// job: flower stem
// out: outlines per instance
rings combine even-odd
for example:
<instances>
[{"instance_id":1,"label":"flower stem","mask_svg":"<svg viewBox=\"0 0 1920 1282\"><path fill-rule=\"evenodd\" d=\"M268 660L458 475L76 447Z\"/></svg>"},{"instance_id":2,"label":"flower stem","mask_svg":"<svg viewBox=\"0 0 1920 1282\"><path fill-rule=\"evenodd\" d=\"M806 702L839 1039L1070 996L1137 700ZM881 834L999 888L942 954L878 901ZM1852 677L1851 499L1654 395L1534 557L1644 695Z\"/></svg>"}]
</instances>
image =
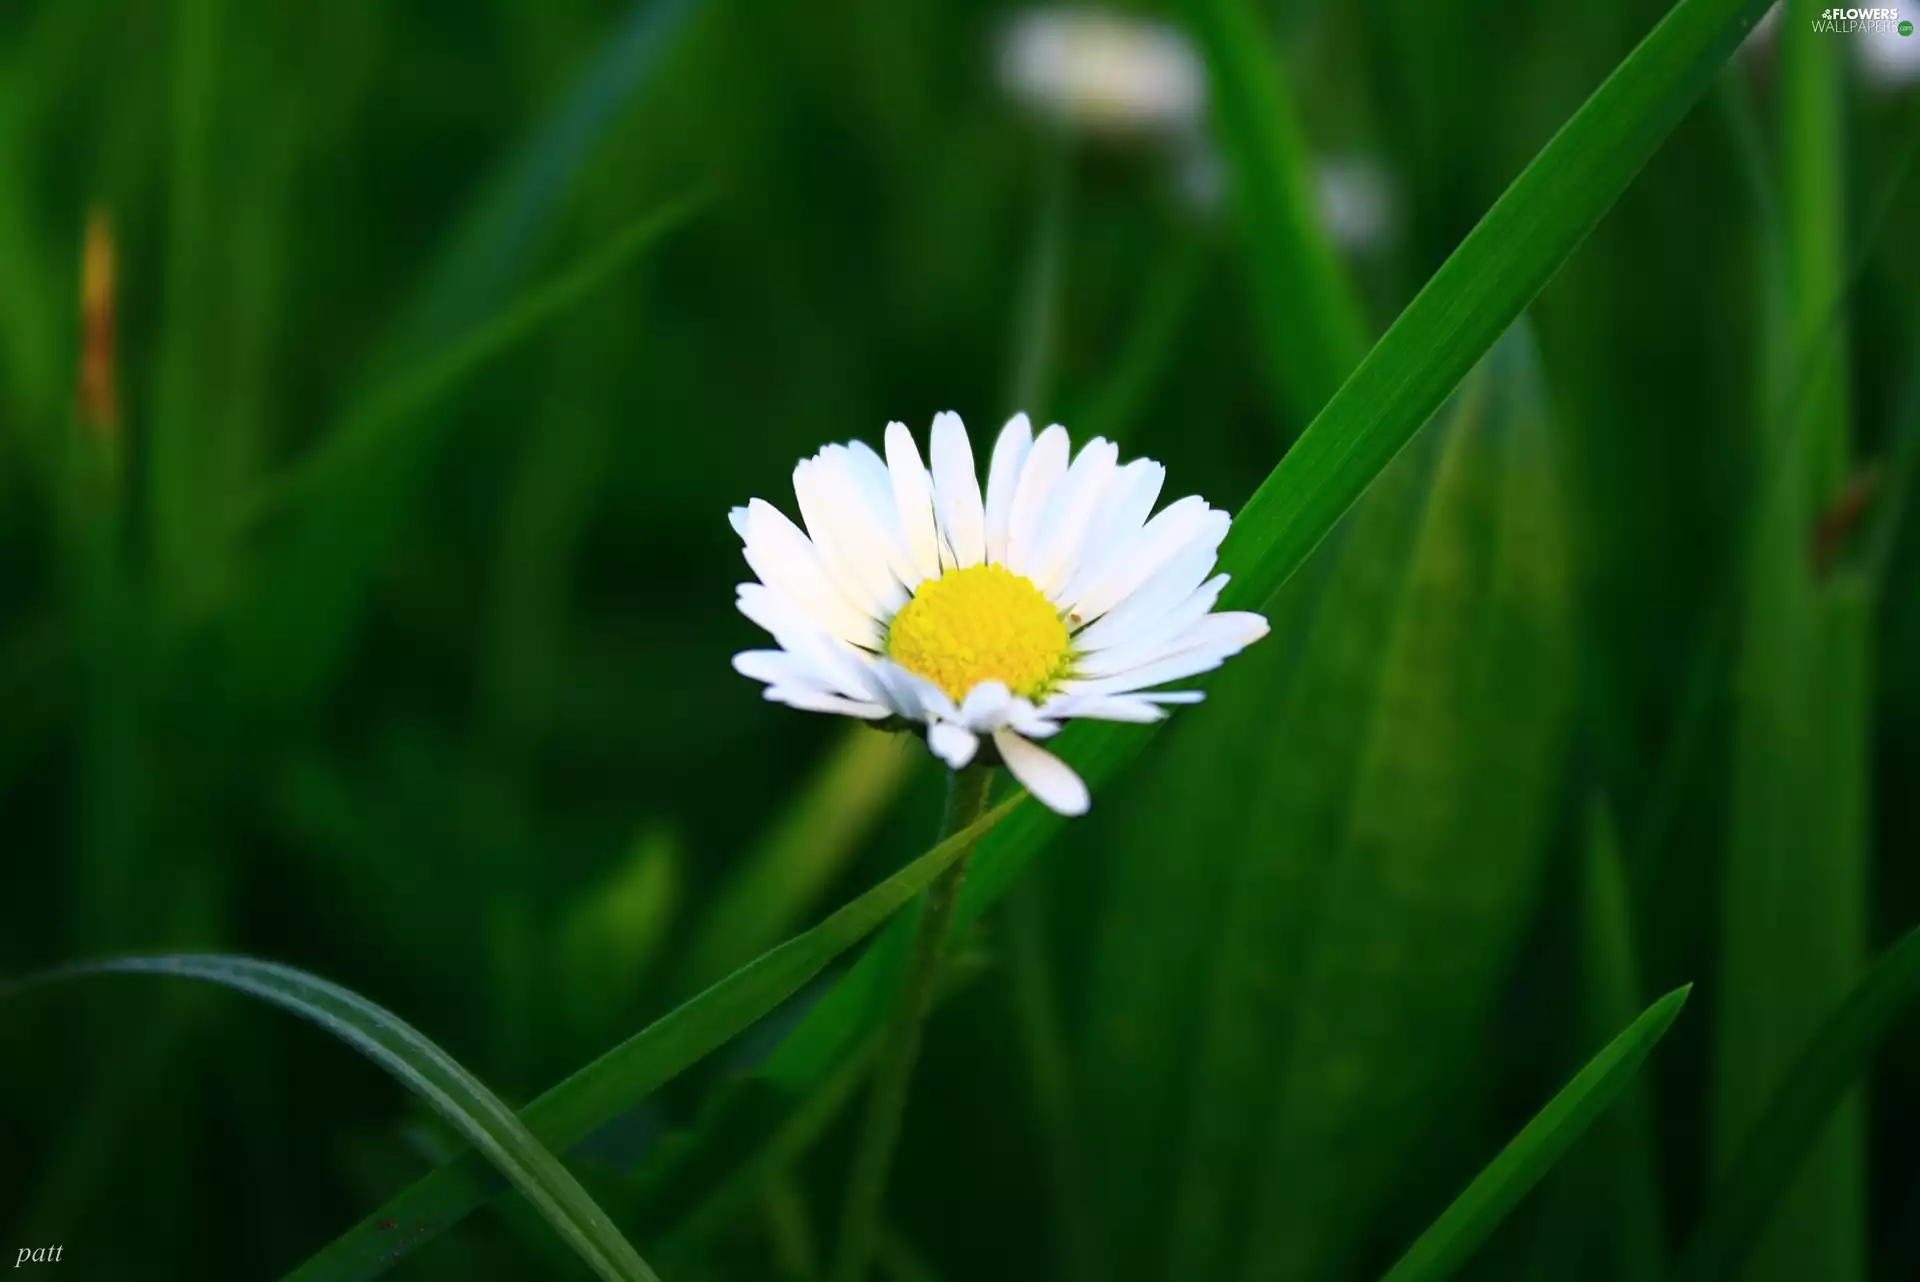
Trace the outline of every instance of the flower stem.
<instances>
[{"instance_id":1,"label":"flower stem","mask_svg":"<svg viewBox=\"0 0 1920 1282\"><path fill-rule=\"evenodd\" d=\"M973 850L965 850L927 889L918 920L905 980L883 1045L843 1207L838 1254L832 1276L834 1282L865 1282L875 1254L881 1211L924 1025L933 1000L945 940ZM990 790L992 768L977 765L952 773L940 838L944 840L968 826L984 812Z\"/></svg>"}]
</instances>

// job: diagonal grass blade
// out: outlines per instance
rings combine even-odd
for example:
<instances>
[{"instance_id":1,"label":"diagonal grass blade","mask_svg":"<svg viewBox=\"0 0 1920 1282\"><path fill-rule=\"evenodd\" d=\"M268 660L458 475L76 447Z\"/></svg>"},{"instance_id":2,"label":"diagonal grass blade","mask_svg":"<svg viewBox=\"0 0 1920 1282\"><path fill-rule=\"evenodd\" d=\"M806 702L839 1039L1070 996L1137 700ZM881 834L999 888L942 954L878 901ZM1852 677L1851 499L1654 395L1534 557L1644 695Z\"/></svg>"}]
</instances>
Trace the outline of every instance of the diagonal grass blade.
<instances>
[{"instance_id":1,"label":"diagonal grass blade","mask_svg":"<svg viewBox=\"0 0 1920 1282\"><path fill-rule=\"evenodd\" d=\"M770 951L611 1050L528 1105L521 1117L530 1131L549 1147L564 1151L631 1107L784 1001L926 887L968 845L1022 805L1020 796L1004 803L804 933ZM395 1197L289 1275L288 1282L332 1282L377 1277L406 1253L437 1236L503 1188L479 1160L470 1156L442 1166ZM382 1221L426 1225L398 1251Z\"/></svg>"},{"instance_id":2,"label":"diagonal grass blade","mask_svg":"<svg viewBox=\"0 0 1920 1282\"><path fill-rule=\"evenodd\" d=\"M1452 1275L1518 1204L1525 1194L1557 1163L1622 1090L1677 1017L1691 990L1687 985L1658 1000L1596 1056L1527 1125L1414 1244L1386 1276L1383 1282L1436 1282Z\"/></svg>"}]
</instances>

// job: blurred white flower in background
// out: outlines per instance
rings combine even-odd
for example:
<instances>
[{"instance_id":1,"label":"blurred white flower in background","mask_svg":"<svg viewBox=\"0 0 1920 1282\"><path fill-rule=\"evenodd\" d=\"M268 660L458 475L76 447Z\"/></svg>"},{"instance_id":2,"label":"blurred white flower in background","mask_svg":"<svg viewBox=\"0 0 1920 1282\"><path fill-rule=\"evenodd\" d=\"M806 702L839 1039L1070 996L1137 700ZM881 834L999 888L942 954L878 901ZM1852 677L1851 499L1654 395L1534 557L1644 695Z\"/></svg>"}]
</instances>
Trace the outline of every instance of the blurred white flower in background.
<instances>
[{"instance_id":1,"label":"blurred white flower in background","mask_svg":"<svg viewBox=\"0 0 1920 1282\"><path fill-rule=\"evenodd\" d=\"M1316 202L1320 219L1331 241L1340 249L1361 254L1379 248L1391 241L1398 224L1397 200L1392 175L1381 161L1369 155L1328 156L1317 163L1315 174Z\"/></svg>"},{"instance_id":2,"label":"blurred white flower in background","mask_svg":"<svg viewBox=\"0 0 1920 1282\"><path fill-rule=\"evenodd\" d=\"M1018 100L1070 126L1106 133L1178 134L1198 129L1205 105L1206 87L1203 61L1183 34L1161 23L1093 9L1052 9L1025 12L1008 21L998 45L1001 82Z\"/></svg>"},{"instance_id":3,"label":"blurred white flower in background","mask_svg":"<svg viewBox=\"0 0 1920 1282\"><path fill-rule=\"evenodd\" d=\"M1920 82L1920 32L1907 36L1900 35L1898 30L1883 24L1857 34L1860 66L1867 81L1883 89L1896 89Z\"/></svg>"},{"instance_id":4,"label":"blurred white flower in background","mask_svg":"<svg viewBox=\"0 0 1920 1282\"><path fill-rule=\"evenodd\" d=\"M1813 39L1846 41L1865 82L1874 89L1890 92L1920 83L1920 32L1905 37L1898 33L1897 24L1881 22L1858 29L1814 33ZM1739 54L1757 67L1776 57L1786 5L1777 3L1767 10L1743 43ZM1912 22L1905 9L1901 16Z\"/></svg>"},{"instance_id":5,"label":"blurred white flower in background","mask_svg":"<svg viewBox=\"0 0 1920 1282\"><path fill-rule=\"evenodd\" d=\"M1204 126L1208 92L1205 62L1185 34L1176 28L1143 18L1092 8L1028 10L1007 21L996 44L1001 85L1023 106L1070 128L1112 139L1146 139L1164 145L1172 157L1176 187L1192 208L1209 215L1221 207L1227 180L1224 165ZM1398 209L1392 174L1377 157L1356 155L1329 157L1315 164L1314 193L1318 212L1331 241L1344 252L1365 253L1385 245L1397 231Z\"/></svg>"}]
</instances>

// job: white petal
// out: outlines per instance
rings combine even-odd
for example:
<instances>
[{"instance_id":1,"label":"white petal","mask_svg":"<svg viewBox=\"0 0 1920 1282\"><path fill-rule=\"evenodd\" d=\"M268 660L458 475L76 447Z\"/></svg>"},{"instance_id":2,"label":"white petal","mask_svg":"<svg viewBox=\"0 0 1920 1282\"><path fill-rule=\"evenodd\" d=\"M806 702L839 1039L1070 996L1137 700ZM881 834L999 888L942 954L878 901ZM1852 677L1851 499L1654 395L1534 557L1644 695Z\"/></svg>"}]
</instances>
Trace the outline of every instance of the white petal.
<instances>
[{"instance_id":1,"label":"white petal","mask_svg":"<svg viewBox=\"0 0 1920 1282\"><path fill-rule=\"evenodd\" d=\"M1165 480L1165 467L1151 460L1138 458L1118 469L1107 485L1101 506L1086 539L1078 568L1054 599L1058 605L1071 606L1125 552L1148 518Z\"/></svg>"},{"instance_id":2,"label":"white petal","mask_svg":"<svg viewBox=\"0 0 1920 1282\"><path fill-rule=\"evenodd\" d=\"M1018 413L1010 419L998 437L991 457L985 507L985 536L987 561L1000 564L1006 563L1008 529L1015 494L1032 441L1031 427L1026 413Z\"/></svg>"},{"instance_id":3,"label":"white petal","mask_svg":"<svg viewBox=\"0 0 1920 1282\"><path fill-rule=\"evenodd\" d=\"M807 482L813 492L815 511L809 511L804 497L801 504L811 532L821 524L830 552L822 551L832 570L836 561L864 607L877 618L890 619L911 596L891 569L888 546L899 544L897 521L889 494L884 510L878 510L854 474L855 465L845 446L828 446L812 461ZM796 471L796 492L801 486L801 475ZM815 534L816 543L822 543L821 534Z\"/></svg>"},{"instance_id":4,"label":"white petal","mask_svg":"<svg viewBox=\"0 0 1920 1282\"><path fill-rule=\"evenodd\" d=\"M1266 634L1266 622L1260 615L1235 612L1206 615L1151 647L1119 647L1103 652L1100 657L1108 660L1105 673L1075 673L1091 678L1103 675L1122 675L1197 650L1220 650L1226 655L1235 654Z\"/></svg>"},{"instance_id":5,"label":"white petal","mask_svg":"<svg viewBox=\"0 0 1920 1282\"><path fill-rule=\"evenodd\" d=\"M890 710L880 704L857 701L800 687L768 686L764 693L766 698L801 710L850 716L866 720L882 720L890 715Z\"/></svg>"},{"instance_id":6,"label":"white petal","mask_svg":"<svg viewBox=\"0 0 1920 1282\"><path fill-rule=\"evenodd\" d=\"M736 533L743 541L747 538L748 520L748 509L743 506L736 506L729 510L729 522Z\"/></svg>"},{"instance_id":7,"label":"white petal","mask_svg":"<svg viewBox=\"0 0 1920 1282\"><path fill-rule=\"evenodd\" d=\"M881 565L882 577L877 580L868 573L867 551L873 546L849 533L844 523L842 506L838 503L821 459L817 457L799 461L793 475L793 488L809 538L828 577L840 595L873 619L890 614L886 589L893 579Z\"/></svg>"},{"instance_id":8,"label":"white petal","mask_svg":"<svg viewBox=\"0 0 1920 1282\"><path fill-rule=\"evenodd\" d=\"M1164 466L1150 459L1135 459L1119 469L1108 491L1108 497L1095 526L1095 534L1104 541L1115 542L1130 537L1144 526L1163 487L1166 474Z\"/></svg>"},{"instance_id":9,"label":"white petal","mask_svg":"<svg viewBox=\"0 0 1920 1282\"><path fill-rule=\"evenodd\" d=\"M1045 710L1052 716L1063 718L1095 719L1130 723L1149 724L1165 719L1168 714L1159 704L1137 695L1065 695L1050 701Z\"/></svg>"},{"instance_id":10,"label":"white petal","mask_svg":"<svg viewBox=\"0 0 1920 1282\"><path fill-rule=\"evenodd\" d=\"M1161 624L1189 603L1216 566L1219 531L1215 528L1203 531L1115 607L1093 623L1079 629L1072 640L1076 653L1084 655L1127 644L1158 632Z\"/></svg>"},{"instance_id":11,"label":"white petal","mask_svg":"<svg viewBox=\"0 0 1920 1282\"><path fill-rule=\"evenodd\" d=\"M1075 772L1056 756L1030 743L1011 730L1002 729L994 732L993 738L1003 760L1012 774L1033 796L1055 812L1068 816L1084 815L1090 807L1090 796L1084 783Z\"/></svg>"},{"instance_id":12,"label":"white petal","mask_svg":"<svg viewBox=\"0 0 1920 1282\"><path fill-rule=\"evenodd\" d=\"M1040 435L1027 455L1015 490L1009 517L1007 550L1004 564L1015 573L1025 574L1044 524L1052 496L1068 467L1069 439L1065 429L1057 424L1049 427Z\"/></svg>"},{"instance_id":13,"label":"white petal","mask_svg":"<svg viewBox=\"0 0 1920 1282\"><path fill-rule=\"evenodd\" d=\"M847 444L845 462L847 473L858 486L887 536L885 552L889 566L896 578L910 591L922 579L908 545L898 512L890 470L878 454L864 442L855 441Z\"/></svg>"},{"instance_id":14,"label":"white petal","mask_svg":"<svg viewBox=\"0 0 1920 1282\"><path fill-rule=\"evenodd\" d=\"M986 732L1005 725L1014 699L1007 687L999 681L986 681L977 685L968 692L958 711L957 720L973 731Z\"/></svg>"},{"instance_id":15,"label":"white petal","mask_svg":"<svg viewBox=\"0 0 1920 1282\"><path fill-rule=\"evenodd\" d=\"M848 693L839 688L836 675L831 669L816 665L803 655L781 649L777 650L753 650L736 653L732 659L732 667L742 675L765 684L812 688L824 693Z\"/></svg>"},{"instance_id":16,"label":"white petal","mask_svg":"<svg viewBox=\"0 0 1920 1282\"><path fill-rule=\"evenodd\" d=\"M1200 556L1213 557L1231 525L1226 512L1211 509L1199 498L1184 498L1155 515L1134 537L1105 574L1068 608L1074 620L1090 622L1115 609L1180 555L1197 546L1204 549ZM1205 578L1213 563L1209 559L1188 585L1188 590Z\"/></svg>"},{"instance_id":17,"label":"white petal","mask_svg":"<svg viewBox=\"0 0 1920 1282\"><path fill-rule=\"evenodd\" d=\"M878 622L846 599L829 577L811 540L781 512L763 500L754 499L749 503L744 557L759 579L797 604L822 630L857 644L877 649L880 640Z\"/></svg>"},{"instance_id":18,"label":"white petal","mask_svg":"<svg viewBox=\"0 0 1920 1282\"><path fill-rule=\"evenodd\" d=\"M1130 693L1215 669L1230 657L1267 634L1268 626L1264 618L1256 614L1237 612L1209 615L1179 640L1185 647L1167 656L1107 677L1088 680L1075 679L1060 683L1063 694L1109 694Z\"/></svg>"},{"instance_id":19,"label":"white petal","mask_svg":"<svg viewBox=\"0 0 1920 1282\"><path fill-rule=\"evenodd\" d=\"M1046 715L1026 699L1015 699L1007 709L1006 720L1013 730L1028 739L1045 739L1057 734L1062 727L1060 722Z\"/></svg>"},{"instance_id":20,"label":"white petal","mask_svg":"<svg viewBox=\"0 0 1920 1282\"><path fill-rule=\"evenodd\" d=\"M980 742L974 733L950 722L938 722L929 727L927 738L929 748L952 769L959 770L969 765L977 751Z\"/></svg>"},{"instance_id":21,"label":"white petal","mask_svg":"<svg viewBox=\"0 0 1920 1282\"><path fill-rule=\"evenodd\" d=\"M826 634L802 608L779 592L760 583L738 585L736 605L742 614L774 636L781 648L804 659L809 667L841 692L855 698L874 699L881 692L870 662L845 641Z\"/></svg>"},{"instance_id":22,"label":"white petal","mask_svg":"<svg viewBox=\"0 0 1920 1282\"><path fill-rule=\"evenodd\" d=\"M1055 493L1027 575L1042 592L1052 597L1077 568L1079 557L1107 485L1117 468L1117 445L1097 437L1082 448Z\"/></svg>"},{"instance_id":23,"label":"white petal","mask_svg":"<svg viewBox=\"0 0 1920 1282\"><path fill-rule=\"evenodd\" d=\"M960 567L979 565L985 558L984 510L971 447L961 418L953 412L938 413L933 422L930 445L935 513L945 542Z\"/></svg>"},{"instance_id":24,"label":"white petal","mask_svg":"<svg viewBox=\"0 0 1920 1282\"><path fill-rule=\"evenodd\" d=\"M1145 588L1120 609L1112 612L1086 632L1116 621L1125 626L1122 616L1133 609L1133 601L1146 599L1141 609L1154 612L1141 618L1138 627L1112 633L1114 643L1103 646L1088 646L1074 662L1074 675L1090 677L1108 675L1152 660L1174 640L1211 611L1230 576L1219 574L1165 610L1148 597L1149 589ZM1184 568L1177 561L1162 574ZM1183 585L1177 580L1169 586L1176 589Z\"/></svg>"},{"instance_id":25,"label":"white petal","mask_svg":"<svg viewBox=\"0 0 1920 1282\"><path fill-rule=\"evenodd\" d=\"M939 687L886 658L881 658L871 665L875 678L882 686L886 700L905 718L930 723L940 720L957 720L957 712L951 701Z\"/></svg>"},{"instance_id":26,"label":"white petal","mask_svg":"<svg viewBox=\"0 0 1920 1282\"><path fill-rule=\"evenodd\" d=\"M903 423L888 423L885 434L886 456L894 495L908 549L915 567L922 578L937 578L941 572L938 539L933 513L931 484L913 437Z\"/></svg>"}]
</instances>

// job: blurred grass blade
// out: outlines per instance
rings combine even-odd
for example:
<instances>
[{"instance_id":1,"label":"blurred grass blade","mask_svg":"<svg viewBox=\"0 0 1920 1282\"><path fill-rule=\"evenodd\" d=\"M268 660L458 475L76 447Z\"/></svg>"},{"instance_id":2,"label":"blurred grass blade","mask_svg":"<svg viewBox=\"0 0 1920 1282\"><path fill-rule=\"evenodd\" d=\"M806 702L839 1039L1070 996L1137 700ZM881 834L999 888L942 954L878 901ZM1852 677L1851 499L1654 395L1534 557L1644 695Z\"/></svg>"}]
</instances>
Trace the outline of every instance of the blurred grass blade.
<instances>
[{"instance_id":1,"label":"blurred grass blade","mask_svg":"<svg viewBox=\"0 0 1920 1282\"><path fill-rule=\"evenodd\" d=\"M1425 287L1269 477L1235 521L1219 566L1235 576L1222 597L1223 609L1263 606L1553 275L1709 83L1767 6L1767 0L1682 0L1544 148ZM882 1013L892 986L889 949L875 948L841 980L766 1066L771 1078L796 1089L818 1080ZM957 913L957 930L978 919L1065 822L1039 807L1028 807L980 844ZM1052 742L1095 789L1130 760L1151 736L1146 730L1079 723Z\"/></svg>"},{"instance_id":2,"label":"blurred grass blade","mask_svg":"<svg viewBox=\"0 0 1920 1282\"><path fill-rule=\"evenodd\" d=\"M1805 1043L1851 989L1863 966L1869 874L1865 815L1871 732L1867 691L1872 612L1857 571L1833 572L1819 546L1821 517L1850 480L1850 360L1846 316L1846 51L1813 29L1820 5L1789 0L1782 21L1780 106L1784 303L1759 355L1767 371L1758 433L1765 483L1747 529L1726 856L1721 875L1722 946L1713 1120L1716 1168L1729 1161ZM1822 1142L1808 1152L1798 1185L1782 1201L1748 1282L1858 1282L1866 1276L1865 1118L1858 1100L1837 1111Z\"/></svg>"},{"instance_id":3,"label":"blurred grass blade","mask_svg":"<svg viewBox=\"0 0 1920 1282\"><path fill-rule=\"evenodd\" d=\"M1009 393L1011 408L1045 420L1052 395L1052 381L1062 326L1062 302L1068 232L1071 220L1075 155L1067 135L1061 134L1049 139L1039 200L1018 296L1017 324L1013 328L1016 345L1009 363L1012 372Z\"/></svg>"},{"instance_id":4,"label":"blurred grass blade","mask_svg":"<svg viewBox=\"0 0 1920 1282\"><path fill-rule=\"evenodd\" d=\"M594 294L667 234L684 224L707 203L704 193L679 197L636 220L582 263L532 291L483 324L433 353L413 368L373 391L347 412L312 455L276 481L249 517L258 520L276 509L299 504L323 487L348 488L353 468L366 466L377 452L396 448L395 437L419 421L420 414L489 363Z\"/></svg>"},{"instance_id":5,"label":"blurred grass blade","mask_svg":"<svg viewBox=\"0 0 1920 1282\"><path fill-rule=\"evenodd\" d=\"M222 43L228 21L223 0L186 0L172 8L171 118L164 307L156 402L146 447L152 546L157 572L168 589L193 595L191 586L215 571L219 557L202 528L216 507L207 489L214 475L210 457L222 437L208 408L220 327L216 320L224 282L220 271L223 228L215 215L231 216L217 196L215 128L221 119Z\"/></svg>"},{"instance_id":6,"label":"blurred grass blade","mask_svg":"<svg viewBox=\"0 0 1920 1282\"><path fill-rule=\"evenodd\" d=\"M1413 1245L1385 1277L1384 1282L1437 1282L1454 1274L1534 1186L1559 1161L1630 1080L1677 1017L1691 990L1687 985L1658 1000L1596 1056L1525 1127Z\"/></svg>"},{"instance_id":7,"label":"blurred grass blade","mask_svg":"<svg viewBox=\"0 0 1920 1282\"><path fill-rule=\"evenodd\" d=\"M617 1016L642 986L671 935L684 893L684 855L678 843L666 832L649 832L635 839L624 859L582 892L560 920L554 940L559 1005L570 1014L572 1026L598 1046L607 1030L620 1027Z\"/></svg>"},{"instance_id":8,"label":"blurred grass blade","mask_svg":"<svg viewBox=\"0 0 1920 1282\"><path fill-rule=\"evenodd\" d=\"M1908 377L1897 404L1896 416L1889 433L1885 465L1875 496L1878 515L1864 541L1862 564L1876 592L1884 591L1900 533L1902 522L1920 471L1920 324L1916 325L1907 360Z\"/></svg>"},{"instance_id":9,"label":"blurred grass blade","mask_svg":"<svg viewBox=\"0 0 1920 1282\"><path fill-rule=\"evenodd\" d=\"M1253 1175L1240 1277L1248 1282L1290 1282L1337 1273L1377 1224L1404 1172L1407 1147L1474 1103L1473 1057L1534 911L1562 789L1573 690L1566 537L1544 388L1528 329L1519 324L1482 363L1423 440L1439 452L1430 484L1416 496L1403 548L1376 563L1401 567L1375 594L1380 614L1318 637L1317 666L1302 674L1294 715L1311 733L1301 745L1286 724L1270 730L1269 768L1251 794L1272 804L1253 813L1244 878L1228 899L1239 945L1217 976L1224 990L1214 1033L1238 1091L1197 1084L1198 1114L1223 1138L1244 1130L1247 1114L1269 1119L1245 1156ZM1329 587L1329 601L1365 593L1358 568ZM1244 1100L1239 1122L1216 1095ZM1245 1181L1215 1174L1227 1198ZM1168 1261L1182 1261L1186 1243L1176 1234ZM1197 1261L1182 1272L1203 1277L1215 1270Z\"/></svg>"},{"instance_id":10,"label":"blurred grass blade","mask_svg":"<svg viewBox=\"0 0 1920 1282\"><path fill-rule=\"evenodd\" d=\"M922 890L966 847L1022 805L1014 797L802 934L750 963L563 1081L527 1106L520 1118L542 1143L562 1153L650 1096L653 1091L778 1006ZM501 1189L484 1164L470 1156L441 1167L415 1183L288 1275L289 1282L335 1282L379 1276L406 1254L445 1231ZM382 1225L388 1222L426 1225L400 1245Z\"/></svg>"},{"instance_id":11,"label":"blurred grass blade","mask_svg":"<svg viewBox=\"0 0 1920 1282\"><path fill-rule=\"evenodd\" d=\"M1257 1130L1246 1111L1271 1102L1273 1047L1285 1033L1272 1001L1293 979L1287 951L1304 936L1324 852L1337 844L1363 719L1351 713L1376 675L1430 485L1440 437L1430 433L1385 471L1313 561L1309 572L1290 580L1268 611L1275 636L1230 666L1213 686L1208 717L1184 719L1170 731L1152 787L1115 801L1125 809L1112 842L1091 978L1082 1057L1103 1070L1086 1076L1084 1106L1115 1259L1135 1275L1162 1276L1175 1262L1198 1277L1218 1274L1238 1201L1248 1186L1247 1152ZM1289 751L1298 769L1283 779L1270 766L1279 751ZM1261 989L1254 1012L1243 1006L1254 969ZM1286 832L1286 847L1261 840L1268 828ZM1191 852L1170 862L1169 847Z\"/></svg>"},{"instance_id":12,"label":"blurred grass blade","mask_svg":"<svg viewBox=\"0 0 1920 1282\"><path fill-rule=\"evenodd\" d=\"M445 423L432 415L436 402L477 369L598 288L699 207L699 197L682 197L640 220L593 257L375 393L351 411L311 459L263 497L264 506L287 508L285 537L254 575L254 591L236 610L227 681L265 719L297 710L317 691L344 656L355 630L354 621L420 469Z\"/></svg>"},{"instance_id":13,"label":"blurred grass blade","mask_svg":"<svg viewBox=\"0 0 1920 1282\"><path fill-rule=\"evenodd\" d=\"M0 996L47 982L108 973L152 974L203 980L258 997L312 1022L369 1058L429 1104L513 1184L595 1272L609 1282L658 1282L657 1277L564 1166L488 1088L437 1045L390 1012L337 985L291 967L239 957L185 954L121 959L69 967L0 991Z\"/></svg>"},{"instance_id":14,"label":"blurred grass blade","mask_svg":"<svg viewBox=\"0 0 1920 1282\"><path fill-rule=\"evenodd\" d=\"M1834 1014L1820 1027L1743 1139L1690 1244L1680 1274L1688 1282L1736 1278L1771 1221L1776 1206L1826 1128L1835 1109L1865 1073L1876 1050L1920 997L1920 929L1915 929L1886 951Z\"/></svg>"},{"instance_id":15,"label":"blurred grass blade","mask_svg":"<svg viewBox=\"0 0 1920 1282\"><path fill-rule=\"evenodd\" d=\"M1251 0L1187 0L1188 23L1207 61L1215 127L1230 171L1231 190L1252 272L1255 308L1266 339L1268 369L1286 417L1294 427L1311 422L1366 354L1368 334L1359 303L1324 233L1314 194L1312 161L1283 80L1280 58Z\"/></svg>"},{"instance_id":16,"label":"blurred grass blade","mask_svg":"<svg viewBox=\"0 0 1920 1282\"><path fill-rule=\"evenodd\" d=\"M1070 406L1062 421L1073 424L1076 434L1085 437L1102 436L1125 443L1140 439L1136 421L1154 391L1163 383L1197 300L1213 255L1213 241L1201 235L1186 235L1164 254L1155 255L1125 335L1115 347L1111 363L1099 388L1087 394L1083 405Z\"/></svg>"},{"instance_id":17,"label":"blurred grass blade","mask_svg":"<svg viewBox=\"0 0 1920 1282\"><path fill-rule=\"evenodd\" d=\"M749 852L716 895L680 968L680 991L698 991L781 940L824 893L899 792L916 760L912 745L863 725L847 730L835 751L798 789L768 833Z\"/></svg>"},{"instance_id":18,"label":"blurred grass blade","mask_svg":"<svg viewBox=\"0 0 1920 1282\"><path fill-rule=\"evenodd\" d=\"M321 457L360 450L368 438L386 437L387 449L356 475L354 485L312 490L275 555L256 574L257 591L238 618L229 664L232 687L269 719L304 707L337 671L357 630L384 555L431 463L442 434L439 421L404 432L383 433L365 421L397 410L422 413L433 396L451 386L455 352L442 347L461 338L477 345L489 330L471 330L503 303L620 109L647 79L693 0L639 0L601 46L603 51L480 197L460 232L372 364L375 380L388 388L375 404L361 403L358 423L347 423ZM432 365L409 377L395 374L436 349L442 353ZM492 330L500 348L521 335Z\"/></svg>"},{"instance_id":19,"label":"blurred grass blade","mask_svg":"<svg viewBox=\"0 0 1920 1282\"><path fill-rule=\"evenodd\" d=\"M1628 1085L1617 1107L1595 1133L1595 1194L1605 1204L1581 1206L1582 1219L1599 1219L1594 1241L1612 1258L1610 1275L1631 1282L1655 1282L1663 1273L1665 1232L1662 1221L1649 1093L1638 1082ZM1595 1041L1628 1019L1640 1000L1641 979L1627 877L1617 829L1609 807L1597 802L1589 817L1582 869L1582 965L1586 1013L1581 1032Z\"/></svg>"},{"instance_id":20,"label":"blurred grass blade","mask_svg":"<svg viewBox=\"0 0 1920 1282\"><path fill-rule=\"evenodd\" d=\"M643 84L671 38L695 7L695 0L632 0L622 21L606 38L597 57L575 80L564 99L486 187L386 345L383 366L410 361L449 340L495 306L513 289L542 233L605 133Z\"/></svg>"}]
</instances>

